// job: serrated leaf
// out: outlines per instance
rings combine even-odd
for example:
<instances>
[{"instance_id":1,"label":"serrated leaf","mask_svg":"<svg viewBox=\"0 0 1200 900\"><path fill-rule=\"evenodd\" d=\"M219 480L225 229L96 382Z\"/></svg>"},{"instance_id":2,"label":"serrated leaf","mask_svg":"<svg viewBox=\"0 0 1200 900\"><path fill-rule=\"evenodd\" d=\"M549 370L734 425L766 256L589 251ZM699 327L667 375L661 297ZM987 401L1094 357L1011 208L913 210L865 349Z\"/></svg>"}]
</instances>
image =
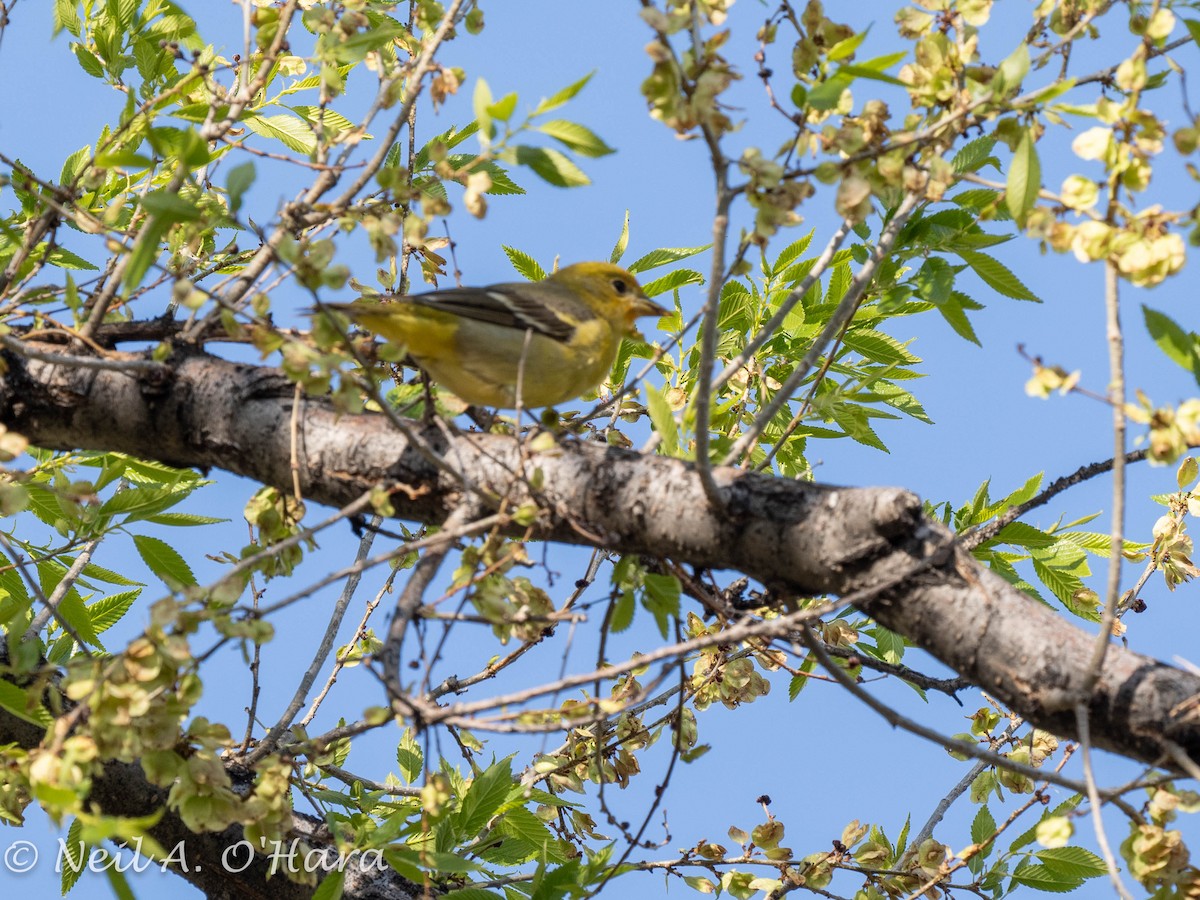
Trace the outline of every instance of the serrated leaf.
<instances>
[{"instance_id":1,"label":"serrated leaf","mask_svg":"<svg viewBox=\"0 0 1200 900\"><path fill-rule=\"evenodd\" d=\"M318 129L324 129L335 134L340 134L352 130L357 127L355 123L351 121L343 115L327 107L308 105L297 105L287 107L295 112L312 127ZM364 134L363 139L371 139L370 135Z\"/></svg>"},{"instance_id":2,"label":"serrated leaf","mask_svg":"<svg viewBox=\"0 0 1200 900\"><path fill-rule=\"evenodd\" d=\"M119 621L131 607L134 601L140 596L141 588L115 594L92 603L87 608L94 630L99 634L109 629Z\"/></svg>"},{"instance_id":3,"label":"serrated leaf","mask_svg":"<svg viewBox=\"0 0 1200 900\"><path fill-rule=\"evenodd\" d=\"M1017 546L1034 548L1049 547L1057 543L1058 538L1047 534L1033 526L1023 522L1015 521L1003 527L996 537L996 541Z\"/></svg>"},{"instance_id":4,"label":"serrated leaf","mask_svg":"<svg viewBox=\"0 0 1200 900\"><path fill-rule=\"evenodd\" d=\"M127 587L144 587L143 583L129 578L122 574L89 562L85 567L82 574L84 578Z\"/></svg>"},{"instance_id":5,"label":"serrated leaf","mask_svg":"<svg viewBox=\"0 0 1200 900\"><path fill-rule=\"evenodd\" d=\"M292 151L308 156L316 151L317 139L311 128L302 120L295 116L285 114L266 116L255 113L245 113L241 120L253 131L263 137L276 140Z\"/></svg>"},{"instance_id":6,"label":"serrated leaf","mask_svg":"<svg viewBox=\"0 0 1200 900\"><path fill-rule=\"evenodd\" d=\"M1108 559L1111 555L1111 535L1103 533L1075 532L1065 532L1058 535L1062 540L1066 540L1098 556ZM1123 542L1124 552L1140 552L1149 549L1150 544L1127 540Z\"/></svg>"},{"instance_id":7,"label":"serrated leaf","mask_svg":"<svg viewBox=\"0 0 1200 900\"><path fill-rule=\"evenodd\" d=\"M678 269L644 285L643 290L648 297L654 297L687 285L704 283L704 277L701 273L687 269Z\"/></svg>"},{"instance_id":8,"label":"serrated leaf","mask_svg":"<svg viewBox=\"0 0 1200 900\"><path fill-rule=\"evenodd\" d=\"M636 609L636 599L632 591L622 591L614 602L608 621L608 630L614 633L621 633L628 629L632 623Z\"/></svg>"},{"instance_id":9,"label":"serrated leaf","mask_svg":"<svg viewBox=\"0 0 1200 900\"><path fill-rule=\"evenodd\" d=\"M532 256L522 251L507 245L502 245L502 249L505 254L518 273L530 281L542 281L546 276L546 272Z\"/></svg>"},{"instance_id":10,"label":"serrated leaf","mask_svg":"<svg viewBox=\"0 0 1200 900\"><path fill-rule=\"evenodd\" d=\"M190 568L179 553L165 541L144 535L134 535L133 540L136 548L143 561L154 574L164 581L168 588L175 590L181 587L195 586L197 582Z\"/></svg>"},{"instance_id":11,"label":"serrated leaf","mask_svg":"<svg viewBox=\"0 0 1200 900\"><path fill-rule=\"evenodd\" d=\"M1046 892L1064 893L1072 891L1080 887L1085 879L1066 876L1043 864L1032 864L1027 866L1022 866L1012 872L1010 876L1015 883L1041 891Z\"/></svg>"},{"instance_id":12,"label":"serrated leaf","mask_svg":"<svg viewBox=\"0 0 1200 900\"><path fill-rule=\"evenodd\" d=\"M846 403L838 403L831 407L829 413L832 419L844 430L847 435L857 442L885 452L890 452L882 441L870 426L866 410L859 406Z\"/></svg>"},{"instance_id":13,"label":"serrated leaf","mask_svg":"<svg viewBox=\"0 0 1200 900\"><path fill-rule=\"evenodd\" d=\"M969 142L959 149L952 161L952 166L957 173L978 171L992 157L992 151L995 147L996 139L993 135L985 135ZM990 195L994 198L996 192L986 191ZM954 201L958 202L957 196Z\"/></svg>"},{"instance_id":14,"label":"serrated leaf","mask_svg":"<svg viewBox=\"0 0 1200 900\"><path fill-rule=\"evenodd\" d=\"M910 354L901 342L885 333L863 328L850 330L844 335L843 345L866 358L887 365L911 365L921 362L920 358Z\"/></svg>"},{"instance_id":15,"label":"serrated leaf","mask_svg":"<svg viewBox=\"0 0 1200 900\"><path fill-rule=\"evenodd\" d=\"M74 36L78 37L81 31L80 22L76 8L78 0L54 0L53 15L53 36L57 34L64 29ZM64 896L67 891L63 890Z\"/></svg>"},{"instance_id":16,"label":"serrated leaf","mask_svg":"<svg viewBox=\"0 0 1200 900\"><path fill-rule=\"evenodd\" d=\"M65 897L78 881L86 867L87 860L91 850L82 840L82 823L76 818L71 821L66 840L61 846L62 859L61 872L61 894Z\"/></svg>"},{"instance_id":17,"label":"serrated leaf","mask_svg":"<svg viewBox=\"0 0 1200 900\"><path fill-rule=\"evenodd\" d=\"M458 831L461 836L468 839L479 833L487 823L500 809L513 787L513 778L511 768L511 756L493 764L475 777L463 798L457 816Z\"/></svg>"},{"instance_id":18,"label":"serrated leaf","mask_svg":"<svg viewBox=\"0 0 1200 900\"><path fill-rule=\"evenodd\" d=\"M145 517L145 521L166 526L197 526L218 524L230 521L229 519L195 514L181 513L163 513Z\"/></svg>"},{"instance_id":19,"label":"serrated leaf","mask_svg":"<svg viewBox=\"0 0 1200 900\"><path fill-rule=\"evenodd\" d=\"M104 68L99 58L88 49L79 44L74 44L72 48L76 58L79 64L88 75L97 78L103 78L104 74Z\"/></svg>"},{"instance_id":20,"label":"serrated leaf","mask_svg":"<svg viewBox=\"0 0 1200 900\"><path fill-rule=\"evenodd\" d=\"M78 270L91 271L98 270L98 266L86 260L74 253L62 247L54 247L46 258L47 263L58 268L68 270Z\"/></svg>"},{"instance_id":21,"label":"serrated leaf","mask_svg":"<svg viewBox=\"0 0 1200 900\"><path fill-rule=\"evenodd\" d=\"M1027 287L1005 266L994 258L976 251L964 249L954 249L955 254L960 256L983 281L1003 296L1040 303L1040 299Z\"/></svg>"},{"instance_id":22,"label":"serrated leaf","mask_svg":"<svg viewBox=\"0 0 1200 900\"><path fill-rule=\"evenodd\" d=\"M397 762L402 776L408 784L412 784L420 778L424 770L424 758L422 749L413 736L411 729L406 729L397 747Z\"/></svg>"},{"instance_id":23,"label":"serrated leaf","mask_svg":"<svg viewBox=\"0 0 1200 900\"><path fill-rule=\"evenodd\" d=\"M790 679L788 691L789 701L794 701L811 679L807 676L814 670L816 663L816 657L810 653L805 659L798 669L799 674L795 675Z\"/></svg>"},{"instance_id":24,"label":"serrated leaf","mask_svg":"<svg viewBox=\"0 0 1200 900\"><path fill-rule=\"evenodd\" d=\"M957 291L952 291L945 302L934 307L958 335L978 346L982 346L966 314L962 301L967 296Z\"/></svg>"},{"instance_id":25,"label":"serrated leaf","mask_svg":"<svg viewBox=\"0 0 1200 900\"><path fill-rule=\"evenodd\" d=\"M1043 473L1039 472L1032 476L1019 488L1007 496L1003 501L1010 506L1018 506L1026 502L1034 497L1040 488L1043 478Z\"/></svg>"},{"instance_id":26,"label":"serrated leaf","mask_svg":"<svg viewBox=\"0 0 1200 900\"><path fill-rule=\"evenodd\" d=\"M987 806L983 804L977 812L971 826L971 840L979 845L996 833L996 823Z\"/></svg>"},{"instance_id":27,"label":"serrated leaf","mask_svg":"<svg viewBox=\"0 0 1200 900\"><path fill-rule=\"evenodd\" d=\"M660 248L645 254L628 267L629 271L635 274L649 270L664 265L682 260L708 250L711 245L705 245L700 247L686 248Z\"/></svg>"},{"instance_id":28,"label":"serrated leaf","mask_svg":"<svg viewBox=\"0 0 1200 900\"><path fill-rule=\"evenodd\" d=\"M1092 878L1107 874L1107 868L1103 859L1091 851L1075 846L1039 850L1035 854L1046 866L1068 877L1079 878Z\"/></svg>"},{"instance_id":29,"label":"serrated leaf","mask_svg":"<svg viewBox=\"0 0 1200 900\"><path fill-rule=\"evenodd\" d=\"M815 233L813 228L807 235L791 243L781 251L770 268L770 274L778 275L786 269L791 263L805 252L809 246Z\"/></svg>"}]
</instances>

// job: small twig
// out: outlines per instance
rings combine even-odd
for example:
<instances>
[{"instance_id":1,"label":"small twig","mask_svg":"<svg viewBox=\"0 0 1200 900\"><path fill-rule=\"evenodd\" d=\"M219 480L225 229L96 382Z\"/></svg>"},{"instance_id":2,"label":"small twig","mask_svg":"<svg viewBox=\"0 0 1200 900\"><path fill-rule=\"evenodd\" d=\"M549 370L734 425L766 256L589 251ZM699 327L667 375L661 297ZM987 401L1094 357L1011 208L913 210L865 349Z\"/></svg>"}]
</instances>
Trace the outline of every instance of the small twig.
<instances>
[{"instance_id":1,"label":"small twig","mask_svg":"<svg viewBox=\"0 0 1200 900\"><path fill-rule=\"evenodd\" d=\"M357 570L347 577L346 583L336 602L317 650L280 719L275 723L246 760L247 765L252 765L264 756L274 751L282 734L289 728L303 705L308 693L332 650L344 616L361 580L361 570ZM374 540L374 532L367 528L361 537L355 559L358 564L366 559ZM374 521L380 521L377 515Z\"/></svg>"},{"instance_id":2,"label":"small twig","mask_svg":"<svg viewBox=\"0 0 1200 900\"><path fill-rule=\"evenodd\" d=\"M745 454L780 410L790 402L792 395L855 311L878 266L889 254L898 234L919 203L919 196L910 192L903 199L889 222L883 229L874 251L855 277L832 316L805 355L763 410L758 413L753 424L738 440L723 461L725 465L732 465Z\"/></svg>"}]
</instances>

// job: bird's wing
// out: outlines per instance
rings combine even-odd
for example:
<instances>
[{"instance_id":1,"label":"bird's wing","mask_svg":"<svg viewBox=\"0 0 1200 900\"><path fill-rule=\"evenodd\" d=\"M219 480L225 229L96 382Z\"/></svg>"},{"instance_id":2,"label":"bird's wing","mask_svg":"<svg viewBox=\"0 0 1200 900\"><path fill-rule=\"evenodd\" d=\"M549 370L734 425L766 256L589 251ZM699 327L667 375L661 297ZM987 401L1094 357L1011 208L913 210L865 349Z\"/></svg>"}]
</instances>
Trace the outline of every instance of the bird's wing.
<instances>
[{"instance_id":1,"label":"bird's wing","mask_svg":"<svg viewBox=\"0 0 1200 900\"><path fill-rule=\"evenodd\" d=\"M490 323L523 331L530 330L564 343L570 341L575 331L575 325L558 314L555 309L544 301L530 296L532 286L543 294L554 289L552 285L518 283L497 285L487 288L452 288L404 298L406 302L411 302L466 318ZM590 318L592 314L584 304L579 304L578 319Z\"/></svg>"}]
</instances>

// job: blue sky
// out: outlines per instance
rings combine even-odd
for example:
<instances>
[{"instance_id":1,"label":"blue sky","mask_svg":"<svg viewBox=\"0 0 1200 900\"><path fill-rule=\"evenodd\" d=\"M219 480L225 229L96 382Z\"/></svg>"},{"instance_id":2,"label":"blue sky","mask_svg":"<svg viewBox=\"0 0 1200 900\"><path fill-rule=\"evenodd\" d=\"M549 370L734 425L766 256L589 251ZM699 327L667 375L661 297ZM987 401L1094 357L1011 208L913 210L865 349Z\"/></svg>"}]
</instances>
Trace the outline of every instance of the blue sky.
<instances>
[{"instance_id":1,"label":"blue sky","mask_svg":"<svg viewBox=\"0 0 1200 900\"><path fill-rule=\"evenodd\" d=\"M596 73L588 88L562 113L591 127L619 152L585 164L592 186L562 191L515 172L528 197L492 199L484 221L457 212L449 221L465 283L483 284L514 277L501 246L514 245L546 263L608 257L627 209L632 229L628 260L659 246L697 246L710 241L711 179L701 142L682 142L647 116L638 88L649 69L643 47L650 35L636 17L636 5L527 0L514 12L503 4L490 8L484 34L449 44L440 59L467 69L465 89L435 115L424 107L420 126L427 135L470 121L474 79L485 78L496 96L517 91L521 110L590 71ZM810 450L821 481L857 485L904 484L930 500L962 503L989 477L1000 495L1042 470L1048 480L1110 454L1109 409L1079 396L1038 401L1023 394L1030 367L1015 351L1017 343L1067 369L1083 369L1085 385L1103 392L1106 381L1101 269L1048 255L1020 238L996 252L1046 303L1039 305L1005 300L977 282L969 290L988 307L972 317L984 348L965 343L935 315L902 323L930 374L913 388L937 425L904 420L879 426L890 455L843 441ZM724 842L728 825L749 829L763 819L755 798L766 792L798 855L825 850L851 818L881 824L893 839L910 812L916 827L965 770L938 748L888 727L838 687L815 683L790 705L782 678L769 696L733 713L715 709L701 718L701 738L714 749L694 764L679 767L646 838L667 842L647 858L667 859L702 838ZM114 118L124 99L81 73L70 54L66 34L51 42L49 4L18 4L0 50L0 80L29 87L6 91L0 106L0 150L53 177L68 154L94 140L103 123ZM1149 292L1124 287L1130 383L1164 404L1195 393L1191 378L1161 357L1144 336L1138 303L1147 303L1192 329L1198 326L1186 275ZM278 638L264 653L263 719L272 722L316 644L332 595L317 595L277 624ZM764 7L746 0L732 8L733 57L746 77L729 96L749 122L730 144L774 150L784 133L768 114L750 57ZM1177 635L1198 633L1193 590L1167 593L1156 579L1144 594L1151 610L1131 622L1130 646L1168 660L1191 649ZM871 685L881 697L947 733L965 730L979 698L966 693L964 709L937 695L924 705L902 684ZM232 651L210 670L202 713L222 717L239 729L246 682L244 665ZM255 486L217 473L218 484L196 495L188 510L231 517L222 538L231 549L246 541L240 511ZM1144 498L1174 489L1174 471L1141 465L1131 469L1129 536L1144 540L1161 509ZM1065 511L1071 518L1108 507L1108 484L1102 480L1075 491L1030 518L1044 526ZM984 53L1004 58L1028 28L1030 4L1008 1L998 29L985 32ZM836 13L872 30L866 54L891 48L893 3L867 3ZM642 784L623 795L607 792L620 816L639 823L667 756L649 753ZM240 43L240 11L234 4L203 4L207 35L230 56ZM358 745L347 767L378 778L393 760L392 736L375 734ZM342 677L327 709L355 717L375 682L359 669ZM291 189L259 166L260 178L248 200L263 221ZM355 543L348 531L325 539L306 569L310 574L347 558ZM831 195L819 195L802 210L820 245L835 226ZM937 836L958 849L970 842L965 828L976 808L960 801ZM1063 146L1042 149L1047 187L1086 165L1072 160ZM36 814L29 830L0 832L0 844L27 837L49 854L56 833ZM584 625L577 631L567 665L580 672L595 655L595 635ZM632 876L616 889L630 898L661 896L660 876ZM654 645L659 635L649 627L620 636L608 657ZM138 896L190 894L179 879L134 881ZM57 877L43 866L16 883L40 895L57 887ZM530 679L555 673L561 658L550 653L512 677ZM1101 772L1108 783L1132 777L1135 766L1107 759ZM1157 185L1164 197L1194 194L1193 185L1174 175ZM203 546L189 558L202 581L217 574ZM108 896L102 878L80 883L74 897ZM372 282L373 261L347 253L346 260ZM127 559L111 555L103 565L141 569L130 547ZM691 287L681 297L688 313L701 304L700 290ZM556 555L555 568L570 574L579 554ZM1200 842L1200 828L1184 820L1185 837ZM533 739L518 745L525 756L542 745ZM1197 51L1189 46L1177 55L1186 64ZM12 193L0 191L0 208L12 203ZM602 574L593 599L607 593ZM140 628L139 609L125 625ZM310 304L297 290L295 307ZM487 650L482 636L470 648Z\"/></svg>"}]
</instances>

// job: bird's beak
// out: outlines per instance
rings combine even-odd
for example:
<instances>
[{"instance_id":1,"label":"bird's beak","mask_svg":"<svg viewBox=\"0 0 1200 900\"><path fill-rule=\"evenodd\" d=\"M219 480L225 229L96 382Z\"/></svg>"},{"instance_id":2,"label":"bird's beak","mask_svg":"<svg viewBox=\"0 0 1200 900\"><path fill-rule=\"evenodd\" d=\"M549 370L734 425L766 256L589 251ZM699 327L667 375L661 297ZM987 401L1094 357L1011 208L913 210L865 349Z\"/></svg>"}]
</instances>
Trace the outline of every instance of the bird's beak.
<instances>
[{"instance_id":1,"label":"bird's beak","mask_svg":"<svg viewBox=\"0 0 1200 900\"><path fill-rule=\"evenodd\" d=\"M641 317L654 315L660 318L671 314L671 312L643 295L635 298L631 306L635 317Z\"/></svg>"}]
</instances>

